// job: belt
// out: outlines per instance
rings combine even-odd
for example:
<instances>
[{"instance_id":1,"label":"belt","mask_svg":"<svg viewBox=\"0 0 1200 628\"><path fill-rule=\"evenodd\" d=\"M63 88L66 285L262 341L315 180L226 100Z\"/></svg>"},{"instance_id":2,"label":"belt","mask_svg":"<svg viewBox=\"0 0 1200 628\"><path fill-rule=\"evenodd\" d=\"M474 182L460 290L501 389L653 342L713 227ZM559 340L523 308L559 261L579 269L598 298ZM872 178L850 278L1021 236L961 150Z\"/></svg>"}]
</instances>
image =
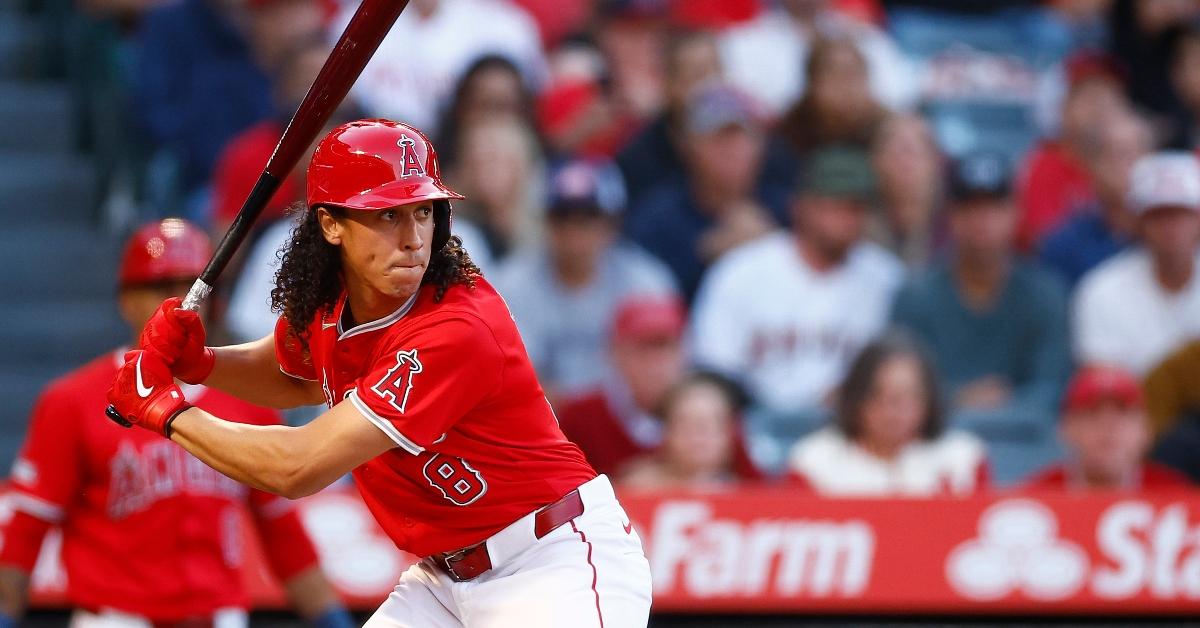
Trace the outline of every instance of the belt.
<instances>
[{"instance_id":1,"label":"belt","mask_svg":"<svg viewBox=\"0 0 1200 628\"><path fill-rule=\"evenodd\" d=\"M458 550L435 555L434 560L455 582L462 582L472 580L492 568L491 559L487 549L486 540L474 545ZM559 527L580 516L584 511L584 505L577 488L555 502L542 508L534 516L534 534L536 539L540 539Z\"/></svg>"}]
</instances>

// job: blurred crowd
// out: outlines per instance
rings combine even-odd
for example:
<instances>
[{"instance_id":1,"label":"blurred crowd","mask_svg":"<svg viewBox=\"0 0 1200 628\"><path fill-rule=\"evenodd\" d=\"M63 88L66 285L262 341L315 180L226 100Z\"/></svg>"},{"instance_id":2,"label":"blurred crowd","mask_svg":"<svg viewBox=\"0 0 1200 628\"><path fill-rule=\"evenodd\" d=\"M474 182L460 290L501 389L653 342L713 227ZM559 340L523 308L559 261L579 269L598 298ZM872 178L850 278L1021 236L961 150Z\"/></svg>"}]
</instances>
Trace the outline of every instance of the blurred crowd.
<instances>
[{"instance_id":1,"label":"blurred crowd","mask_svg":"<svg viewBox=\"0 0 1200 628\"><path fill-rule=\"evenodd\" d=\"M599 470L630 486L724 485L742 482L783 482L828 495L960 495L998 484L1146 489L1200 478L1200 314L1200 1L1064 0L998 2L941 0L412 0L330 123L381 116L416 124L435 140L449 185L468 197L455 205L455 231L487 277L504 294L564 429ZM357 3L337 0L76 0L66 45L79 95L82 139L105 160L108 210L124 203L129 223L170 215L184 217L218 235L229 225ZM292 228L286 208L304 197L303 167L284 182L224 287L213 318L232 341L260 338L275 325L268 303L278 251Z\"/></svg>"}]
</instances>

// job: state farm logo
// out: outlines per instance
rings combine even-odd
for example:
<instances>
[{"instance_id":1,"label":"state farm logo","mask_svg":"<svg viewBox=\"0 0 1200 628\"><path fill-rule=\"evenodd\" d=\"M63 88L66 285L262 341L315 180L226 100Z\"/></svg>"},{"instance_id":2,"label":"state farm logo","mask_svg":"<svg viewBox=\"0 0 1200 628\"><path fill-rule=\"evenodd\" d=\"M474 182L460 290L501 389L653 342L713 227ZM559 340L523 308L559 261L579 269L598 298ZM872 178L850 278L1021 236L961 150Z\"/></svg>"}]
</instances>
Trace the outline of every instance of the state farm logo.
<instances>
[{"instance_id":1,"label":"state farm logo","mask_svg":"<svg viewBox=\"0 0 1200 628\"><path fill-rule=\"evenodd\" d=\"M862 520L764 519L744 521L715 517L711 506L701 501L664 501L656 510L652 524L638 529L650 531L647 542L656 592L665 592L680 588L695 596L756 596L761 595L806 596L816 598L861 596L869 582L875 547L875 536L871 526Z\"/></svg>"},{"instance_id":2,"label":"state farm logo","mask_svg":"<svg viewBox=\"0 0 1200 628\"><path fill-rule=\"evenodd\" d=\"M1056 515L1040 502L1024 499L1011 499L994 504L981 515L978 526L979 536L957 546L949 555L944 567L948 582L961 596L978 601L995 601L1015 593L1040 601L1062 600L1085 590L1099 599L1126 600L1142 597L1160 600L1200 600L1200 524L1193 523L1187 502L1178 502L1160 506L1137 500L1120 501L1106 508L1095 522L1094 548L1090 553L1071 541L1060 538Z\"/></svg>"},{"instance_id":3,"label":"state farm logo","mask_svg":"<svg viewBox=\"0 0 1200 628\"><path fill-rule=\"evenodd\" d=\"M957 546L947 558L946 575L952 587L963 596L980 601L999 600L1018 590L1033 599L1049 601L1063 599L1076 593L1086 580L1088 564L1087 554L1078 545L1057 537L1058 523L1054 513L1040 503L1029 500L1007 500L989 507L980 517L978 527L979 536Z\"/></svg>"}]
</instances>

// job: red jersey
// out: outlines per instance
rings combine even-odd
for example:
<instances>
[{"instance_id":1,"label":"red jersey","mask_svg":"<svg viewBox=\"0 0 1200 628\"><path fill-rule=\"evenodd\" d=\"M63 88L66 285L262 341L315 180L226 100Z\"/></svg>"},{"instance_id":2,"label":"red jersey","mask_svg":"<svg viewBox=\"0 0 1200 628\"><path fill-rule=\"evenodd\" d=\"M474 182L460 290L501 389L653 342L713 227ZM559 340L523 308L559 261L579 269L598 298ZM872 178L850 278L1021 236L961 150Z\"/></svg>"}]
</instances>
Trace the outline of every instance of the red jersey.
<instances>
[{"instance_id":1,"label":"red jersey","mask_svg":"<svg viewBox=\"0 0 1200 628\"><path fill-rule=\"evenodd\" d=\"M222 607L245 607L248 601L242 583L243 554L241 525L247 503L260 530L266 552L277 575L285 579L316 564L316 554L288 500L250 489L220 474L171 441L147 430L122 428L104 417L105 395L117 373L122 352L102 356L50 384L35 405L27 437L13 468L11 501L17 511L7 528L0 561L29 569L49 525L60 523L63 535L61 554L68 581L68 597L78 608L111 608L165 621L209 614ZM253 424L280 424L279 415L206 387L182 385L187 400L206 411Z\"/></svg>"},{"instance_id":2,"label":"red jersey","mask_svg":"<svg viewBox=\"0 0 1200 628\"><path fill-rule=\"evenodd\" d=\"M1023 250L1032 250L1041 240L1071 215L1073 211L1093 200L1094 196L1090 173L1060 143L1051 141L1043 143L1034 149L1028 157L1017 190L1017 202L1021 212L1018 230L1018 245Z\"/></svg>"},{"instance_id":3,"label":"red jersey","mask_svg":"<svg viewBox=\"0 0 1200 628\"><path fill-rule=\"evenodd\" d=\"M365 502L390 538L401 549L422 557L479 543L521 517L556 500L596 475L577 447L564 437L539 383L506 304L486 281L479 277L474 288L454 284L439 303L434 301L435 286L426 284L401 309L381 319L349 328L344 323L345 293L334 307L319 313L309 327L309 352L302 352L282 317L276 329L276 349L281 369L293 376L322 383L329 405L346 399L398 446L360 466L352 472Z\"/></svg>"},{"instance_id":4,"label":"red jersey","mask_svg":"<svg viewBox=\"0 0 1200 628\"><path fill-rule=\"evenodd\" d=\"M569 399L562 403L557 411L564 434L582 450L590 464L600 473L614 475L632 459L653 452L661 440L661 435L656 433L653 443L640 442L631 435L625 424L617 414L604 391L597 391Z\"/></svg>"},{"instance_id":5,"label":"red jersey","mask_svg":"<svg viewBox=\"0 0 1200 628\"><path fill-rule=\"evenodd\" d=\"M1136 479L1136 484L1129 489L1142 492L1153 491L1186 489L1192 487L1189 479L1183 474L1163 465L1152 462L1144 462L1140 469ZM1036 473L1024 483L1023 488L1034 490L1065 490L1079 487L1071 471L1066 465L1060 463L1052 465Z\"/></svg>"}]
</instances>

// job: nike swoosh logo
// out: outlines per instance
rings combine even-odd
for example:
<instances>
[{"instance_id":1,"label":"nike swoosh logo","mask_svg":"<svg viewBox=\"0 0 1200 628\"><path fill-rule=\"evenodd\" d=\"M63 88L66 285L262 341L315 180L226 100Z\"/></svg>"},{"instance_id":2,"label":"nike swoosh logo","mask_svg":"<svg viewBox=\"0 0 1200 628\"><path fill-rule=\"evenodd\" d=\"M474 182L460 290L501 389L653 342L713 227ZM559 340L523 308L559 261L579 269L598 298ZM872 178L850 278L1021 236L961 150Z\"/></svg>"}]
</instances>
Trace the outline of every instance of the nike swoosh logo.
<instances>
[{"instance_id":1,"label":"nike swoosh logo","mask_svg":"<svg viewBox=\"0 0 1200 628\"><path fill-rule=\"evenodd\" d=\"M138 356L139 357L135 367L136 380L135 381L137 393L141 398L147 398L153 391L153 387L148 388L144 386L141 367L142 358L144 357L144 354Z\"/></svg>"},{"instance_id":2,"label":"nike swoosh logo","mask_svg":"<svg viewBox=\"0 0 1200 628\"><path fill-rule=\"evenodd\" d=\"M322 323L322 329L327 329L336 326L337 322L333 323Z\"/></svg>"},{"instance_id":3,"label":"nike swoosh logo","mask_svg":"<svg viewBox=\"0 0 1200 628\"><path fill-rule=\"evenodd\" d=\"M623 524L624 531L628 534L632 534L632 524L631 522L627 522Z\"/></svg>"}]
</instances>

